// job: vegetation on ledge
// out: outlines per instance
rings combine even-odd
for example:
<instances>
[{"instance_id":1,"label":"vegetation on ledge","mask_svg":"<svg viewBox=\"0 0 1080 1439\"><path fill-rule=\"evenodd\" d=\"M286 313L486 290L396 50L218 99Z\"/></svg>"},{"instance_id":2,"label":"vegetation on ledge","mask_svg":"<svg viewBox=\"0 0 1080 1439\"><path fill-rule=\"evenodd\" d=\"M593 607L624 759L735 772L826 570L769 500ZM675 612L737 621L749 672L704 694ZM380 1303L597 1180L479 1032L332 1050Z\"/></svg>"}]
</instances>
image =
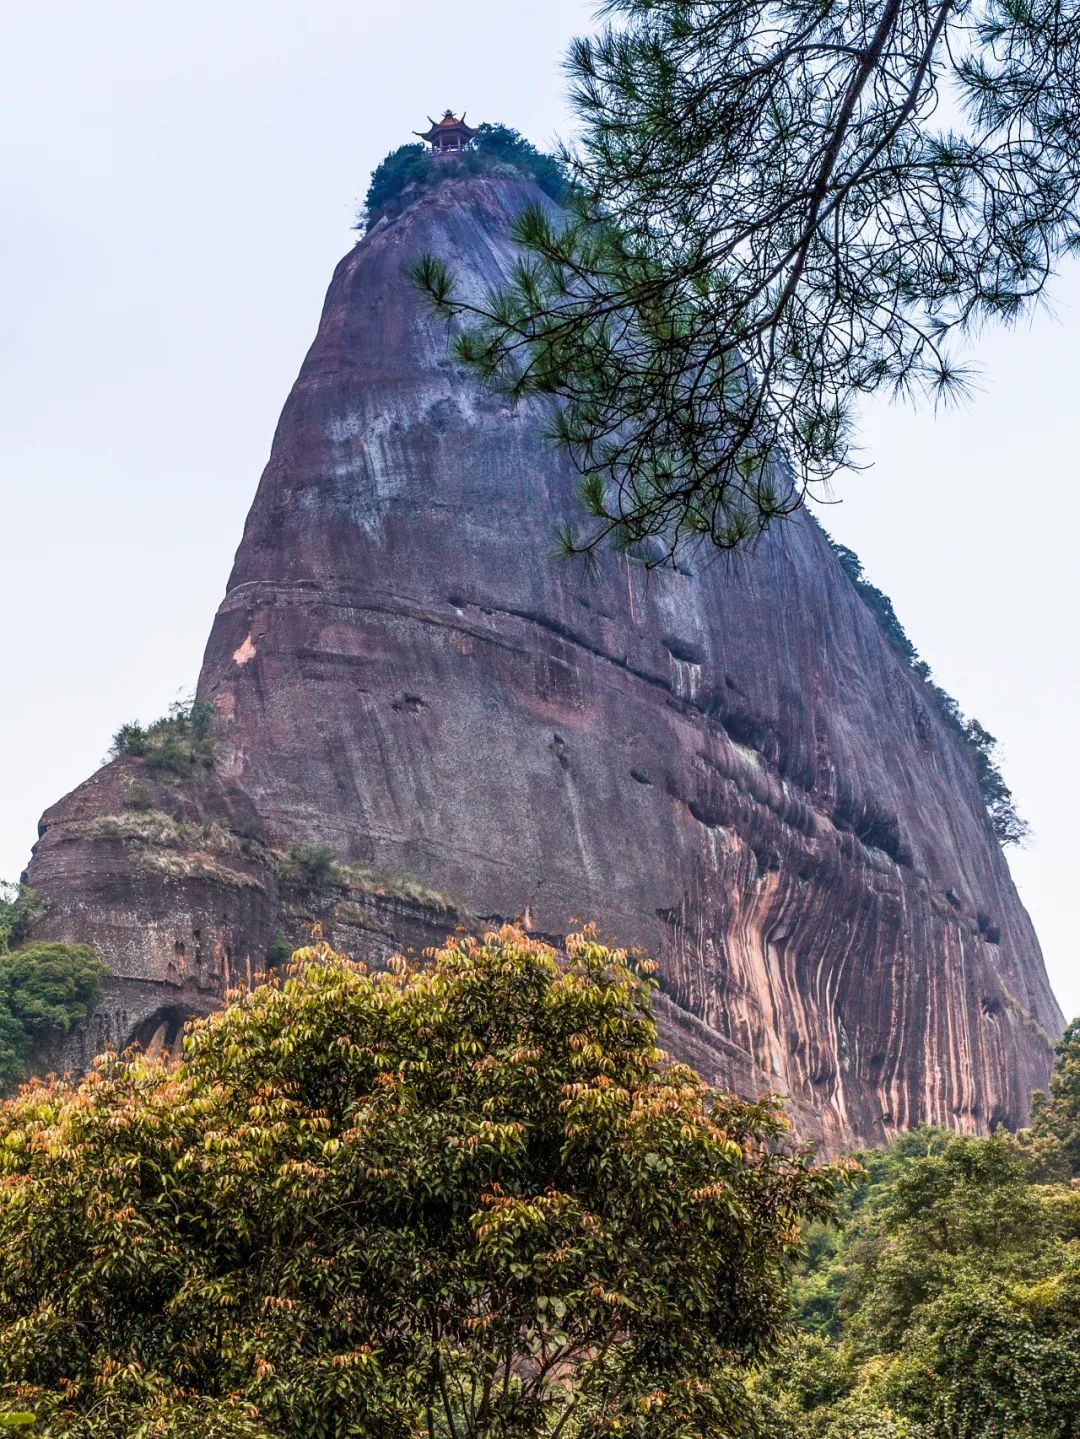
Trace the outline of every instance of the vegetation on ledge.
<instances>
[{"instance_id":1,"label":"vegetation on ledge","mask_svg":"<svg viewBox=\"0 0 1080 1439\"><path fill-rule=\"evenodd\" d=\"M557 203L562 203L570 186L566 169L555 156L541 152L515 130L502 124L482 124L470 148L459 155L432 158L423 144L407 144L390 153L374 171L356 227L364 233L379 219L397 215L420 194L449 179L467 175L516 175L528 178Z\"/></svg>"},{"instance_id":2,"label":"vegetation on ledge","mask_svg":"<svg viewBox=\"0 0 1080 1439\"><path fill-rule=\"evenodd\" d=\"M267 850L249 837L238 834L220 821L207 818L200 823L190 822L155 809L140 809L119 814L97 816L82 828L82 836L90 840L119 841L129 851L133 867L141 871L178 879L192 878L203 879L234 889L258 887L258 879L243 869L227 862L231 859L254 859Z\"/></svg>"},{"instance_id":3,"label":"vegetation on ledge","mask_svg":"<svg viewBox=\"0 0 1080 1439\"><path fill-rule=\"evenodd\" d=\"M149 769L182 779L212 767L216 757L216 745L210 732L214 711L211 702L200 699L174 702L167 715L147 726L132 721L122 725L115 735L109 752L110 758L132 756L143 759ZM153 797L141 789L131 796L133 808L146 808Z\"/></svg>"},{"instance_id":4,"label":"vegetation on ledge","mask_svg":"<svg viewBox=\"0 0 1080 1439\"><path fill-rule=\"evenodd\" d=\"M23 1080L27 1059L37 1046L69 1030L82 1020L101 996L109 971L89 946L29 940L30 927L47 912L48 902L27 885L0 882L0 1095Z\"/></svg>"},{"instance_id":5,"label":"vegetation on ledge","mask_svg":"<svg viewBox=\"0 0 1080 1439\"><path fill-rule=\"evenodd\" d=\"M976 720L965 715L955 699L934 680L930 667L921 657L905 631L888 596L868 580L858 555L823 531L830 547L891 646L928 688L941 718L964 742L972 757L982 799L994 833L1003 847L1022 844L1029 835L1029 826L1017 812L1014 799L995 758L997 739Z\"/></svg>"},{"instance_id":6,"label":"vegetation on ledge","mask_svg":"<svg viewBox=\"0 0 1080 1439\"><path fill-rule=\"evenodd\" d=\"M229 860L262 861L273 870L284 887L309 895L328 896L336 892L355 892L417 903L453 916L460 909L450 897L409 875L392 873L363 864L340 859L331 846L323 844L300 845L285 853L235 831L224 820L207 818L195 823L153 808L97 816L78 830L84 839L121 842L129 852L134 868L175 878L201 878L233 888L257 887L258 878ZM0 907L0 936L5 921ZM33 902L24 898L23 907Z\"/></svg>"},{"instance_id":7,"label":"vegetation on ledge","mask_svg":"<svg viewBox=\"0 0 1080 1439\"><path fill-rule=\"evenodd\" d=\"M279 876L285 884L308 893L325 894L335 890L352 891L414 902L449 913L457 913L458 907L449 896L408 875L391 873L356 862L341 860L331 846L323 844L297 846L284 855L275 850Z\"/></svg>"}]
</instances>

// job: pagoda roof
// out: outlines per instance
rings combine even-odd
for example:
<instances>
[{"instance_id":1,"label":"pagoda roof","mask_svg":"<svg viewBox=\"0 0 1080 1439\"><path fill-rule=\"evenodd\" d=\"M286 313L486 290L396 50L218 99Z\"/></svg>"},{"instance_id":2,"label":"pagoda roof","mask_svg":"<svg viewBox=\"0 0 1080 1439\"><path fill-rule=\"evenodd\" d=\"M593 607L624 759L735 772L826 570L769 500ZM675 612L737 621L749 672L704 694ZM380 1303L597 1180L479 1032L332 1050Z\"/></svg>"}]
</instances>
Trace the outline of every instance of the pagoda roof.
<instances>
[{"instance_id":1,"label":"pagoda roof","mask_svg":"<svg viewBox=\"0 0 1080 1439\"><path fill-rule=\"evenodd\" d=\"M465 112L459 120L451 110L446 110L441 120L437 121L428 116L431 127L427 132L412 132L422 139L431 142L440 136L451 134L460 134L469 140L478 133L478 129L468 126L465 122Z\"/></svg>"}]
</instances>

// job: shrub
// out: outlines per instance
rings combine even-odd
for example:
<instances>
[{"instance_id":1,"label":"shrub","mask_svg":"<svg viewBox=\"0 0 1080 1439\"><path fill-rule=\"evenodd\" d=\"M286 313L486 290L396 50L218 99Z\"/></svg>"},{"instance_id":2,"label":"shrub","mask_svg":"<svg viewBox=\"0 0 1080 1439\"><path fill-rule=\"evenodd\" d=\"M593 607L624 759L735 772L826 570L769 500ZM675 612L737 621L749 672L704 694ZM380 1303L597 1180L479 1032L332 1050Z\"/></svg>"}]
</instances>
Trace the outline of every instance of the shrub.
<instances>
[{"instance_id":1,"label":"shrub","mask_svg":"<svg viewBox=\"0 0 1080 1439\"><path fill-rule=\"evenodd\" d=\"M306 889L323 892L337 881L339 868L334 848L325 844L311 844L293 848L287 856L284 867L287 879Z\"/></svg>"},{"instance_id":2,"label":"shrub","mask_svg":"<svg viewBox=\"0 0 1080 1439\"><path fill-rule=\"evenodd\" d=\"M588 934L568 939L564 955L510 927L477 939L452 939L419 968L403 960L375 975L319 946L298 953L290 969L190 1028L178 1067L138 1056L105 1062L79 1085L42 1084L0 1110L0 1402L36 1410L55 1439L103 1439L122 1434L249 1436L494 1439L648 1434L652 1439L749 1432L746 1367L776 1341L799 1220L829 1209L835 1176L785 1145L777 1110L714 1095L690 1069L660 1059L647 981Z\"/></svg>"},{"instance_id":3,"label":"shrub","mask_svg":"<svg viewBox=\"0 0 1080 1439\"><path fill-rule=\"evenodd\" d=\"M71 1030L100 998L109 972L90 946L38 941L0 955L0 1092L10 1088L24 1077L26 1060L37 1044Z\"/></svg>"},{"instance_id":4,"label":"shrub","mask_svg":"<svg viewBox=\"0 0 1080 1439\"><path fill-rule=\"evenodd\" d=\"M508 174L527 177L558 204L566 198L570 183L567 170L555 156L540 151L511 127L499 124L482 124L470 148L460 155L432 160L423 144L407 144L390 153L374 171L356 227L364 232L380 218L398 214L419 194L449 179L472 174Z\"/></svg>"},{"instance_id":5,"label":"shrub","mask_svg":"<svg viewBox=\"0 0 1080 1439\"><path fill-rule=\"evenodd\" d=\"M109 757L132 756L143 759L151 770L163 771L181 778L212 767L216 757L216 746L211 733L214 710L211 702L201 699L174 702L166 716L145 727L135 721L122 725L114 736Z\"/></svg>"}]
</instances>

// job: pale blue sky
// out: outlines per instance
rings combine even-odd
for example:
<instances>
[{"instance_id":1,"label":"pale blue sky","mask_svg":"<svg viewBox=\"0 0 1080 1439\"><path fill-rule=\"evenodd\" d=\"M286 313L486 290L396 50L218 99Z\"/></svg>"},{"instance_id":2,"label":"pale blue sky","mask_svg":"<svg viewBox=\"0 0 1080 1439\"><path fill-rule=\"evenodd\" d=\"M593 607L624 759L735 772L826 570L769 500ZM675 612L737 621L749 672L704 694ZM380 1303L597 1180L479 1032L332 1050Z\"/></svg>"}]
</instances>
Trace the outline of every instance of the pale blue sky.
<instances>
[{"instance_id":1,"label":"pale blue sky","mask_svg":"<svg viewBox=\"0 0 1080 1439\"><path fill-rule=\"evenodd\" d=\"M0 33L0 458L0 593L6 684L0 714L0 876L14 878L26 862L40 811L92 771L121 720L158 715L179 690L190 689L282 403L313 333L332 266L353 240L348 229L373 165L448 104L513 125L542 145L567 125L559 58L570 35L588 25L592 6L575 0L386 4L332 0L50 0L49 5L5 7ZM1054 288L1056 314L980 345L984 389L964 410L944 416L873 407L863 437L872 468L837 485L839 504L821 514L828 528L858 551L945 686L1002 741L1005 770L1036 838L1012 863L1066 1012L1080 1011L1073 905L1080 789L1074 746L1080 723L1080 664L1073 629L1080 589L1074 553L1077 520L1075 358L1080 328L1080 277L1074 267Z\"/></svg>"}]
</instances>

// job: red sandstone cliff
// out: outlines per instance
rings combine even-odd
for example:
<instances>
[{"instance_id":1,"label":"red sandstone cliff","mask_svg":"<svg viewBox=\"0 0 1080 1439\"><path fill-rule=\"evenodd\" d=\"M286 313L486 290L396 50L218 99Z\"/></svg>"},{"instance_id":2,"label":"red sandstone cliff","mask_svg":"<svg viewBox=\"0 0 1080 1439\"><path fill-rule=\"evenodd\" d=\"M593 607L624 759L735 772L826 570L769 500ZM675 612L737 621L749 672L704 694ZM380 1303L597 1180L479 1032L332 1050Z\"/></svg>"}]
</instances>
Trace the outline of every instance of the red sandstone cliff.
<instances>
[{"instance_id":1,"label":"red sandstone cliff","mask_svg":"<svg viewBox=\"0 0 1080 1439\"><path fill-rule=\"evenodd\" d=\"M558 936L581 917L597 917L607 935L654 950L662 962L661 1016L669 1045L724 1084L789 1093L803 1126L835 1144L874 1139L924 1119L967 1128L1022 1121L1030 1088L1045 1081L1059 1017L1035 937L984 814L968 753L878 629L811 519L799 516L735 566L701 555L685 572L645 575L621 558L605 557L595 580L548 556L557 522L573 504L571 468L542 440L543 412L483 393L449 358L445 332L404 280L403 265L422 250L437 250L475 284L496 281L508 258L506 223L530 192L524 181L452 180L373 230L337 267L316 339L286 405L207 650L198 693L214 703L220 756L211 777L158 799L173 817L158 830L125 807L135 760L111 764L47 813L28 877L52 902L46 932L96 943L119 979L70 1057L80 1062L104 1039L168 1042L185 1015L214 1003L224 984L259 968L275 933L295 938L306 912L320 912L341 944L377 958L395 942L426 943L462 916L527 915L534 929ZM309 842L328 842L352 867L331 894L304 889L284 855Z\"/></svg>"}]
</instances>

